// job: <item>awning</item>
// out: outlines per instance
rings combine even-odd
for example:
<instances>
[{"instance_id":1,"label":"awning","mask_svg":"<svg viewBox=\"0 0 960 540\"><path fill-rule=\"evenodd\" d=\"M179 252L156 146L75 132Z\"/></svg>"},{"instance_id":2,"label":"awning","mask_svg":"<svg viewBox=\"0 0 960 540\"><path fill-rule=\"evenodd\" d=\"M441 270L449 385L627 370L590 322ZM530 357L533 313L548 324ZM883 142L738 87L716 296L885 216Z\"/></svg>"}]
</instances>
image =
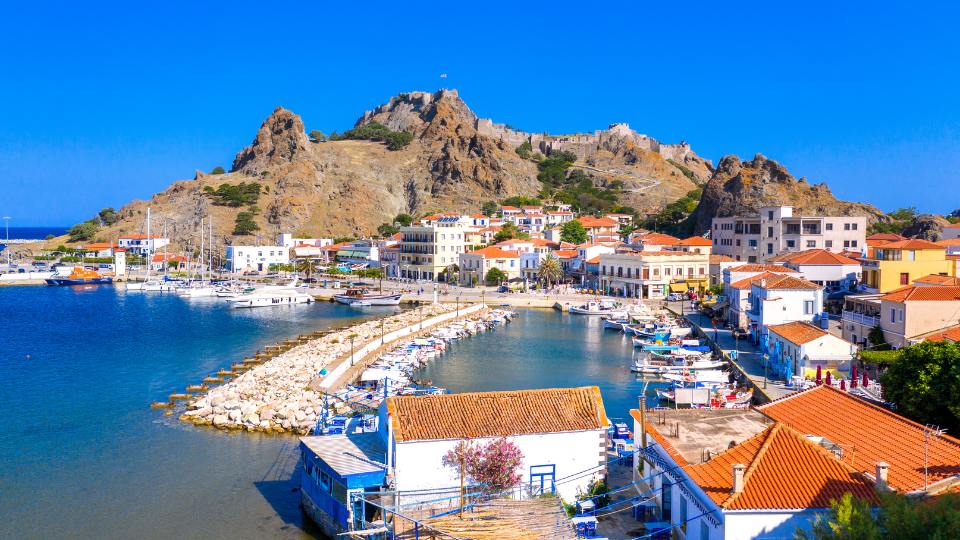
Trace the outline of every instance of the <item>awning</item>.
<instances>
[{"instance_id":1,"label":"awning","mask_svg":"<svg viewBox=\"0 0 960 540\"><path fill-rule=\"evenodd\" d=\"M686 283L671 283L669 286L671 292L688 292L688 287Z\"/></svg>"},{"instance_id":2,"label":"awning","mask_svg":"<svg viewBox=\"0 0 960 540\"><path fill-rule=\"evenodd\" d=\"M730 302L724 301L716 304L717 305L710 306L711 310L718 311L728 307Z\"/></svg>"}]
</instances>

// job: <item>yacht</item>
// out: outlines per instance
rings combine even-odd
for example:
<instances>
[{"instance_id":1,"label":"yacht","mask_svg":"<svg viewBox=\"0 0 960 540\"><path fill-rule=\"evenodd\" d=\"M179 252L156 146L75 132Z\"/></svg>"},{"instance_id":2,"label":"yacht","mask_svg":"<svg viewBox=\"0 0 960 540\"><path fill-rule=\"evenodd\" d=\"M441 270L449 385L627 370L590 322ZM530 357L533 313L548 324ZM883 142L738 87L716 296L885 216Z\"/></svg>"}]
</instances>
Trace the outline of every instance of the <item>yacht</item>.
<instances>
[{"instance_id":1,"label":"yacht","mask_svg":"<svg viewBox=\"0 0 960 540\"><path fill-rule=\"evenodd\" d=\"M295 288L296 280L290 284L284 285L267 286L257 289L250 293L226 299L231 303L232 307L241 308L263 307L285 305L308 304L314 301L314 297Z\"/></svg>"},{"instance_id":2,"label":"yacht","mask_svg":"<svg viewBox=\"0 0 960 540\"><path fill-rule=\"evenodd\" d=\"M621 319L626 317L626 311L618 302L607 300L601 301L592 301L579 306L571 306L568 311L572 314L589 315L591 316L604 315L611 318Z\"/></svg>"},{"instance_id":3,"label":"yacht","mask_svg":"<svg viewBox=\"0 0 960 540\"><path fill-rule=\"evenodd\" d=\"M335 301L342 304L353 305L357 302L366 302L371 306L395 306L400 304L402 293L394 293L372 292L366 289L357 288L353 288L348 290L343 294L339 294L334 296Z\"/></svg>"}]
</instances>

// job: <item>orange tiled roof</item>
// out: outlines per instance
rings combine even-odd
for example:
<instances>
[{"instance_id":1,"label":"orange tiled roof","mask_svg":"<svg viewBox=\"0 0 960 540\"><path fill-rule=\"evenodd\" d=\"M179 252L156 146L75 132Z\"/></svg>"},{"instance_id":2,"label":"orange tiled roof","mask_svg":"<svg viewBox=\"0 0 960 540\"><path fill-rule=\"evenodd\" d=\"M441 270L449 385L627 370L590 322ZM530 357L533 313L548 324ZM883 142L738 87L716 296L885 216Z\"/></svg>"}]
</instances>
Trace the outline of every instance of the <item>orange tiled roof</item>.
<instances>
[{"instance_id":1,"label":"orange tiled roof","mask_svg":"<svg viewBox=\"0 0 960 540\"><path fill-rule=\"evenodd\" d=\"M87 244L83 249L92 250L98 250L109 249L115 247L110 243L105 243L101 242L99 243L95 243Z\"/></svg>"},{"instance_id":2,"label":"orange tiled roof","mask_svg":"<svg viewBox=\"0 0 960 540\"><path fill-rule=\"evenodd\" d=\"M795 264L820 265L860 265L859 261L850 258L844 255L835 253L821 249L812 249L808 250L784 255L779 259Z\"/></svg>"},{"instance_id":3,"label":"orange tiled roof","mask_svg":"<svg viewBox=\"0 0 960 540\"><path fill-rule=\"evenodd\" d=\"M764 289L820 289L822 287L808 280L792 276L782 275L778 275L772 278L766 278L766 283L759 283L755 281L752 283Z\"/></svg>"},{"instance_id":4,"label":"orange tiled roof","mask_svg":"<svg viewBox=\"0 0 960 540\"><path fill-rule=\"evenodd\" d=\"M934 342L951 341L960 343L960 324L942 331L937 332L933 334L925 336L925 340Z\"/></svg>"},{"instance_id":5,"label":"orange tiled roof","mask_svg":"<svg viewBox=\"0 0 960 540\"><path fill-rule=\"evenodd\" d=\"M936 274L932 274L917 279L912 282L915 284L919 283L944 286L960 286L960 277L946 276Z\"/></svg>"},{"instance_id":6,"label":"orange tiled roof","mask_svg":"<svg viewBox=\"0 0 960 540\"><path fill-rule=\"evenodd\" d=\"M861 252L847 250L843 250L842 252L841 250L841 255L855 260L864 256Z\"/></svg>"},{"instance_id":7,"label":"orange tiled roof","mask_svg":"<svg viewBox=\"0 0 960 540\"><path fill-rule=\"evenodd\" d=\"M867 237L866 240L896 241L905 240L908 238L897 234L891 233L877 233Z\"/></svg>"},{"instance_id":8,"label":"orange tiled roof","mask_svg":"<svg viewBox=\"0 0 960 540\"><path fill-rule=\"evenodd\" d=\"M576 219L586 228L597 228L606 227L613 228L618 226L619 224L616 220L608 218L597 218L590 216L582 216Z\"/></svg>"},{"instance_id":9,"label":"orange tiled roof","mask_svg":"<svg viewBox=\"0 0 960 540\"><path fill-rule=\"evenodd\" d=\"M594 257L585 261L585 263L590 264L598 264L600 260L600 256L598 255Z\"/></svg>"},{"instance_id":10,"label":"orange tiled roof","mask_svg":"<svg viewBox=\"0 0 960 540\"><path fill-rule=\"evenodd\" d=\"M671 235L660 233L649 233L636 238L635 240L641 243L656 245L676 245L681 243L681 240Z\"/></svg>"},{"instance_id":11,"label":"orange tiled roof","mask_svg":"<svg viewBox=\"0 0 960 540\"><path fill-rule=\"evenodd\" d=\"M802 345L820 338L829 333L806 322L797 321L783 324L768 326L769 330L779 335L791 343L798 345Z\"/></svg>"},{"instance_id":12,"label":"orange tiled roof","mask_svg":"<svg viewBox=\"0 0 960 540\"><path fill-rule=\"evenodd\" d=\"M711 240L698 236L694 236L676 242L676 245L687 246L704 246L708 247L712 246Z\"/></svg>"},{"instance_id":13,"label":"orange tiled roof","mask_svg":"<svg viewBox=\"0 0 960 540\"><path fill-rule=\"evenodd\" d=\"M726 255L715 254L711 254L709 257L710 264L717 264L725 262L738 262L733 258Z\"/></svg>"},{"instance_id":14,"label":"orange tiled roof","mask_svg":"<svg viewBox=\"0 0 960 540\"><path fill-rule=\"evenodd\" d=\"M745 289L749 287L756 281L761 281L759 280L775 277L779 275L771 272L762 272L762 273L731 283L730 287L740 289Z\"/></svg>"},{"instance_id":15,"label":"orange tiled roof","mask_svg":"<svg viewBox=\"0 0 960 540\"><path fill-rule=\"evenodd\" d=\"M881 300L886 300L898 302L915 301L960 301L960 286L907 286L892 291L881 297Z\"/></svg>"},{"instance_id":16,"label":"orange tiled roof","mask_svg":"<svg viewBox=\"0 0 960 540\"><path fill-rule=\"evenodd\" d=\"M945 247L951 247L960 246L960 238L955 238L951 239L946 239L935 242L938 245Z\"/></svg>"},{"instance_id":17,"label":"orange tiled roof","mask_svg":"<svg viewBox=\"0 0 960 540\"><path fill-rule=\"evenodd\" d=\"M578 251L574 249L572 250L568 250L560 249L562 250L557 250L552 253L558 258L570 258L578 256Z\"/></svg>"},{"instance_id":18,"label":"orange tiled roof","mask_svg":"<svg viewBox=\"0 0 960 540\"><path fill-rule=\"evenodd\" d=\"M519 254L517 251L509 250L504 250L495 246L492 246L472 251L467 254L480 255L486 258L490 259L519 258Z\"/></svg>"},{"instance_id":19,"label":"orange tiled roof","mask_svg":"<svg viewBox=\"0 0 960 540\"><path fill-rule=\"evenodd\" d=\"M888 243L878 246L881 249L891 249L926 250L941 250L945 247L929 241L918 239L907 239L904 240Z\"/></svg>"},{"instance_id":20,"label":"orange tiled roof","mask_svg":"<svg viewBox=\"0 0 960 540\"><path fill-rule=\"evenodd\" d=\"M500 209L502 211L519 211L519 208L512 206L501 206Z\"/></svg>"},{"instance_id":21,"label":"orange tiled roof","mask_svg":"<svg viewBox=\"0 0 960 540\"><path fill-rule=\"evenodd\" d=\"M832 387L823 385L791 395L761 406L756 409L776 421L784 423L803 433L824 437L843 449L842 461L855 469L872 475L878 462L889 463L888 484L899 492L906 492L922 489L924 485L924 427L889 410ZM929 483L933 483L960 474L960 440L948 435L929 438Z\"/></svg>"},{"instance_id":22,"label":"orange tiled roof","mask_svg":"<svg viewBox=\"0 0 960 540\"><path fill-rule=\"evenodd\" d=\"M526 434L583 431L605 428L609 425L598 386L589 387L542 389L514 391L461 393L426 396L404 396L388 397L386 405L397 441L445 440L484 437L495 437Z\"/></svg>"},{"instance_id":23,"label":"orange tiled roof","mask_svg":"<svg viewBox=\"0 0 960 540\"><path fill-rule=\"evenodd\" d=\"M739 266L730 268L730 272L763 272L786 273L798 273L798 271L781 265L771 264L746 264Z\"/></svg>"},{"instance_id":24,"label":"orange tiled roof","mask_svg":"<svg viewBox=\"0 0 960 540\"><path fill-rule=\"evenodd\" d=\"M828 508L832 499L839 499L846 491L871 502L877 501L874 485L853 468L837 459L833 453L806 438L803 434L781 423L776 423L742 443L717 455L707 462L685 467L686 472L717 505L728 510ZM745 465L743 489L740 493L732 493L734 464Z\"/></svg>"}]
</instances>

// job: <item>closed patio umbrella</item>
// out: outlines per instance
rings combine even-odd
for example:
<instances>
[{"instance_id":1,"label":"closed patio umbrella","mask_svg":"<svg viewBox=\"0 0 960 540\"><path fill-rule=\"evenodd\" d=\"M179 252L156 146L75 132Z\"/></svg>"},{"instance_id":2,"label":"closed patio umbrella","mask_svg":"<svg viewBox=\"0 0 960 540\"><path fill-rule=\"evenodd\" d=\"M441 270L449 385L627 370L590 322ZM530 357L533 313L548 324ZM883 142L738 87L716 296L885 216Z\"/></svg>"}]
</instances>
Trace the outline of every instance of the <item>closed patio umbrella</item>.
<instances>
[{"instance_id":1,"label":"closed patio umbrella","mask_svg":"<svg viewBox=\"0 0 960 540\"><path fill-rule=\"evenodd\" d=\"M845 380L841 379L840 384L840 390L846 390L846 387Z\"/></svg>"},{"instance_id":2,"label":"closed patio umbrella","mask_svg":"<svg viewBox=\"0 0 960 540\"><path fill-rule=\"evenodd\" d=\"M826 374L826 378L825 382L827 386L832 386L832 372L828 370Z\"/></svg>"},{"instance_id":3,"label":"closed patio umbrella","mask_svg":"<svg viewBox=\"0 0 960 540\"><path fill-rule=\"evenodd\" d=\"M858 381L857 382L858 375L858 371L857 366L855 363L852 367L851 383L850 384L851 389L857 387Z\"/></svg>"},{"instance_id":4,"label":"closed patio umbrella","mask_svg":"<svg viewBox=\"0 0 960 540\"><path fill-rule=\"evenodd\" d=\"M817 366L815 382L817 386L822 384L822 368L820 365Z\"/></svg>"}]
</instances>

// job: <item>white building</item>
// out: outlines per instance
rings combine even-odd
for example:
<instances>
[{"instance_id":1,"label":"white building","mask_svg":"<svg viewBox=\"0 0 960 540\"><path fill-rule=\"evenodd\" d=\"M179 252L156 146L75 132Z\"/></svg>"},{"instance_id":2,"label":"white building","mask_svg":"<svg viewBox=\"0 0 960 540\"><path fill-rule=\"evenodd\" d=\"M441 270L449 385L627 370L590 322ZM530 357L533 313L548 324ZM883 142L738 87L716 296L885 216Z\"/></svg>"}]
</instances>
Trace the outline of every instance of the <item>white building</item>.
<instances>
[{"instance_id":1,"label":"white building","mask_svg":"<svg viewBox=\"0 0 960 540\"><path fill-rule=\"evenodd\" d=\"M708 280L709 255L677 251L638 251L621 253L601 254L599 262L599 279L601 288L609 294L616 294L634 298L663 298L672 290L685 290L707 287Z\"/></svg>"},{"instance_id":2,"label":"white building","mask_svg":"<svg viewBox=\"0 0 960 540\"><path fill-rule=\"evenodd\" d=\"M799 276L799 271L792 269L782 265L772 264L739 264L728 267L722 271L722 280L725 290L733 284L751 278L760 274L767 273Z\"/></svg>"},{"instance_id":3,"label":"white building","mask_svg":"<svg viewBox=\"0 0 960 540\"><path fill-rule=\"evenodd\" d=\"M117 246L137 255L144 256L154 253L162 247L169 245L169 239L155 236L148 237L142 234L132 234L119 237Z\"/></svg>"},{"instance_id":4,"label":"white building","mask_svg":"<svg viewBox=\"0 0 960 540\"><path fill-rule=\"evenodd\" d=\"M252 271L263 273L270 271L271 266L290 264L289 249L283 246L239 246L233 245L226 248L227 269L232 272L245 272Z\"/></svg>"},{"instance_id":5,"label":"white building","mask_svg":"<svg viewBox=\"0 0 960 540\"><path fill-rule=\"evenodd\" d=\"M711 233L714 246L714 253L726 255L745 262L760 262L784 253L812 249L822 249L838 253L845 250L860 251L866 247L866 217L793 216L793 206L770 206L761 208L760 215L717 218L713 219Z\"/></svg>"},{"instance_id":6,"label":"white building","mask_svg":"<svg viewBox=\"0 0 960 540\"><path fill-rule=\"evenodd\" d=\"M305 246L320 248L334 244L332 238L297 238L289 233L282 233L279 238L279 244L287 248L291 248Z\"/></svg>"},{"instance_id":7,"label":"white building","mask_svg":"<svg viewBox=\"0 0 960 540\"><path fill-rule=\"evenodd\" d=\"M516 251L508 251L495 246L460 254L459 259L459 265L460 269L459 278L460 283L466 285L483 284L489 271L494 268L501 270L506 276L508 280L520 277L521 266L520 261L520 253Z\"/></svg>"},{"instance_id":8,"label":"white building","mask_svg":"<svg viewBox=\"0 0 960 540\"><path fill-rule=\"evenodd\" d=\"M812 322L823 310L823 288L813 283L797 277L786 275L777 275L758 279L753 278L749 299L751 307L747 315L750 322L750 329L756 339L763 339L768 335L768 327L796 321Z\"/></svg>"},{"instance_id":9,"label":"white building","mask_svg":"<svg viewBox=\"0 0 960 540\"><path fill-rule=\"evenodd\" d=\"M840 254L821 249L814 249L795 253L785 254L773 260L789 268L796 270L801 274L803 278L830 289L838 289L851 290L862 278L862 267L859 261Z\"/></svg>"},{"instance_id":10,"label":"white building","mask_svg":"<svg viewBox=\"0 0 960 540\"><path fill-rule=\"evenodd\" d=\"M846 377L850 376L851 362L857 351L857 346L822 329L805 322L793 322L769 327L770 336L769 343L769 368L771 376L788 380L795 376L808 379L814 378L818 367L825 373L829 370L841 373Z\"/></svg>"},{"instance_id":11,"label":"white building","mask_svg":"<svg viewBox=\"0 0 960 540\"><path fill-rule=\"evenodd\" d=\"M590 387L390 397L380 406L380 432L387 449L387 467L393 474L396 490L403 491L451 488L460 484L459 471L442 465L444 455L464 439L481 444L503 437L514 443L524 455L519 472L525 484L546 493L556 492L566 501L574 500L578 491L606 474L607 420L599 388ZM564 414L553 414L546 411L562 411Z\"/></svg>"},{"instance_id":12,"label":"white building","mask_svg":"<svg viewBox=\"0 0 960 540\"><path fill-rule=\"evenodd\" d=\"M954 223L943 227L942 234L942 239L946 240L953 239L960 239L960 223Z\"/></svg>"}]
</instances>

